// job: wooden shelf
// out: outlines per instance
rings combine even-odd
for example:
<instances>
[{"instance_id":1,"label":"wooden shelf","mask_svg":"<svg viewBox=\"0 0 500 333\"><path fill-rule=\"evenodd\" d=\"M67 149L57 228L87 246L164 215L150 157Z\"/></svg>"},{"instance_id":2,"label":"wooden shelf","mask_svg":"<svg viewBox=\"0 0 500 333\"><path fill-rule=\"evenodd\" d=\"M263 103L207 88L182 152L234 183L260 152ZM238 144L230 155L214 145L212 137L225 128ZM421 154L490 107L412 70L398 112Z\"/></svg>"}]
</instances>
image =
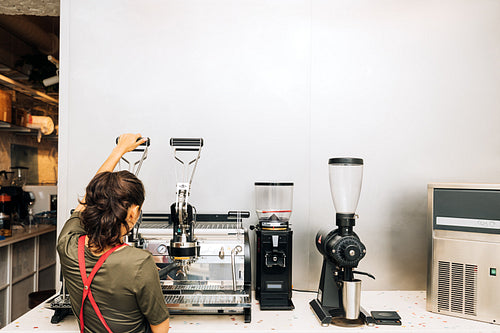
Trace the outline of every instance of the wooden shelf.
<instances>
[{"instance_id":1,"label":"wooden shelf","mask_svg":"<svg viewBox=\"0 0 500 333\"><path fill-rule=\"evenodd\" d=\"M38 129L36 129L20 126L6 122L2 121L0 121L0 131L14 132L15 134L26 135L38 135ZM49 135L42 135L42 138L47 139L53 140L57 140L58 136L56 134L53 134Z\"/></svg>"},{"instance_id":2,"label":"wooden shelf","mask_svg":"<svg viewBox=\"0 0 500 333\"><path fill-rule=\"evenodd\" d=\"M58 99L51 97L46 94L39 91L33 89L20 83L5 76L0 74L0 84L1 84L16 91L29 96L37 100L56 106L59 104Z\"/></svg>"}]
</instances>

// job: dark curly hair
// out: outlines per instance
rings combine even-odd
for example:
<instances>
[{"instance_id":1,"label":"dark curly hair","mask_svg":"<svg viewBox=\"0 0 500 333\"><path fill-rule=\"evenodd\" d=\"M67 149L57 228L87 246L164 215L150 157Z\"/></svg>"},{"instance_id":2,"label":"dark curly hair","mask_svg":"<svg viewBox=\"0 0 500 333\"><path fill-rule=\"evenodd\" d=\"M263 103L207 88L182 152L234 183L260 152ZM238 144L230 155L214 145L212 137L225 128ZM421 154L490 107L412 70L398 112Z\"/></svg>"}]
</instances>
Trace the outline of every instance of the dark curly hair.
<instances>
[{"instance_id":1,"label":"dark curly hair","mask_svg":"<svg viewBox=\"0 0 500 333\"><path fill-rule=\"evenodd\" d=\"M98 174L91 180L86 189L85 202L81 202L85 207L80 216L85 230L89 239L89 246L101 253L106 247L116 245L121 243L121 227L124 226L128 232L130 229L126 220L129 208L133 205L142 206L145 198L145 192L143 184L137 177L128 171L120 171L116 172L103 172Z\"/></svg>"}]
</instances>

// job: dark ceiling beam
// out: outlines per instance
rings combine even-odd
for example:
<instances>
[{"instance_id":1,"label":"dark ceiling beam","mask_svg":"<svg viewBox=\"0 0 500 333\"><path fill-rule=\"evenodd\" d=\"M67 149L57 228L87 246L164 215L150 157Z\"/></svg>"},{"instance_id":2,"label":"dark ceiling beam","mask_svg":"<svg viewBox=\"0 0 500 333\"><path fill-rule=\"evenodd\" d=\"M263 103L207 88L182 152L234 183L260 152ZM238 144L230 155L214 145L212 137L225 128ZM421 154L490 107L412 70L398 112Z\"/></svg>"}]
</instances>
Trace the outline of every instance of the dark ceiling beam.
<instances>
[{"instance_id":1,"label":"dark ceiling beam","mask_svg":"<svg viewBox=\"0 0 500 333\"><path fill-rule=\"evenodd\" d=\"M27 18L26 16L10 15L0 15L0 27L14 35L28 44L35 46L42 53L49 55L57 55L59 51L59 39L55 34L47 32Z\"/></svg>"}]
</instances>

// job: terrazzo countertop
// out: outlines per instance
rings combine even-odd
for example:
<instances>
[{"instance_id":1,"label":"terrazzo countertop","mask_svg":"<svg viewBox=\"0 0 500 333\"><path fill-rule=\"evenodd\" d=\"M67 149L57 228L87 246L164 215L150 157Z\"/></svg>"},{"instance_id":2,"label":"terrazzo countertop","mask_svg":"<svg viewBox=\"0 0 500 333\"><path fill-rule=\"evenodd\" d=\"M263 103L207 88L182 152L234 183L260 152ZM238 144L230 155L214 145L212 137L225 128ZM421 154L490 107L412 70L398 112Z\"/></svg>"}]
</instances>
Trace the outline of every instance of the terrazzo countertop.
<instances>
[{"instance_id":1,"label":"terrazzo countertop","mask_svg":"<svg viewBox=\"0 0 500 333\"><path fill-rule=\"evenodd\" d=\"M397 311L402 319L402 326L364 326L353 328L347 328L334 326L322 327L312 312L308 302L316 297L316 293L302 292L294 292L292 299L295 305L295 311L260 311L258 303L254 300L252 307L252 323L244 323L243 315L173 315L170 320L171 328L169 333L238 332L243 331L248 333L265 332L271 333L288 332L322 332L335 331L358 332L383 332L406 331L445 332L500 332L500 325L491 324L432 313L425 310L425 291L363 291L361 303L367 311L378 310L390 310ZM53 313L44 303L19 318L1 330L3 332L63 332L74 333L78 332L77 322L75 316L68 316L59 324L50 324L50 319Z\"/></svg>"}]
</instances>

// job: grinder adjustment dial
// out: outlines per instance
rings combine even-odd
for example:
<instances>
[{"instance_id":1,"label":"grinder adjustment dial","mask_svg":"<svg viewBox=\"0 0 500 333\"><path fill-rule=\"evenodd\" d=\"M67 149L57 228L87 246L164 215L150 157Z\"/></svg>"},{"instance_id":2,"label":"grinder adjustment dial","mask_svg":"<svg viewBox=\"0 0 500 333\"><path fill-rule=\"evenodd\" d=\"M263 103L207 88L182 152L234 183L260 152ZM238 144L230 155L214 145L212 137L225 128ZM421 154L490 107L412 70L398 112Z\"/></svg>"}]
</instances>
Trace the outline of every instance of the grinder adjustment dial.
<instances>
[{"instance_id":1,"label":"grinder adjustment dial","mask_svg":"<svg viewBox=\"0 0 500 333\"><path fill-rule=\"evenodd\" d=\"M357 237L353 236L346 236L337 238L333 245L331 253L332 258L339 266L350 267L356 267L361 259L365 256L366 251L365 247L362 243Z\"/></svg>"}]
</instances>

